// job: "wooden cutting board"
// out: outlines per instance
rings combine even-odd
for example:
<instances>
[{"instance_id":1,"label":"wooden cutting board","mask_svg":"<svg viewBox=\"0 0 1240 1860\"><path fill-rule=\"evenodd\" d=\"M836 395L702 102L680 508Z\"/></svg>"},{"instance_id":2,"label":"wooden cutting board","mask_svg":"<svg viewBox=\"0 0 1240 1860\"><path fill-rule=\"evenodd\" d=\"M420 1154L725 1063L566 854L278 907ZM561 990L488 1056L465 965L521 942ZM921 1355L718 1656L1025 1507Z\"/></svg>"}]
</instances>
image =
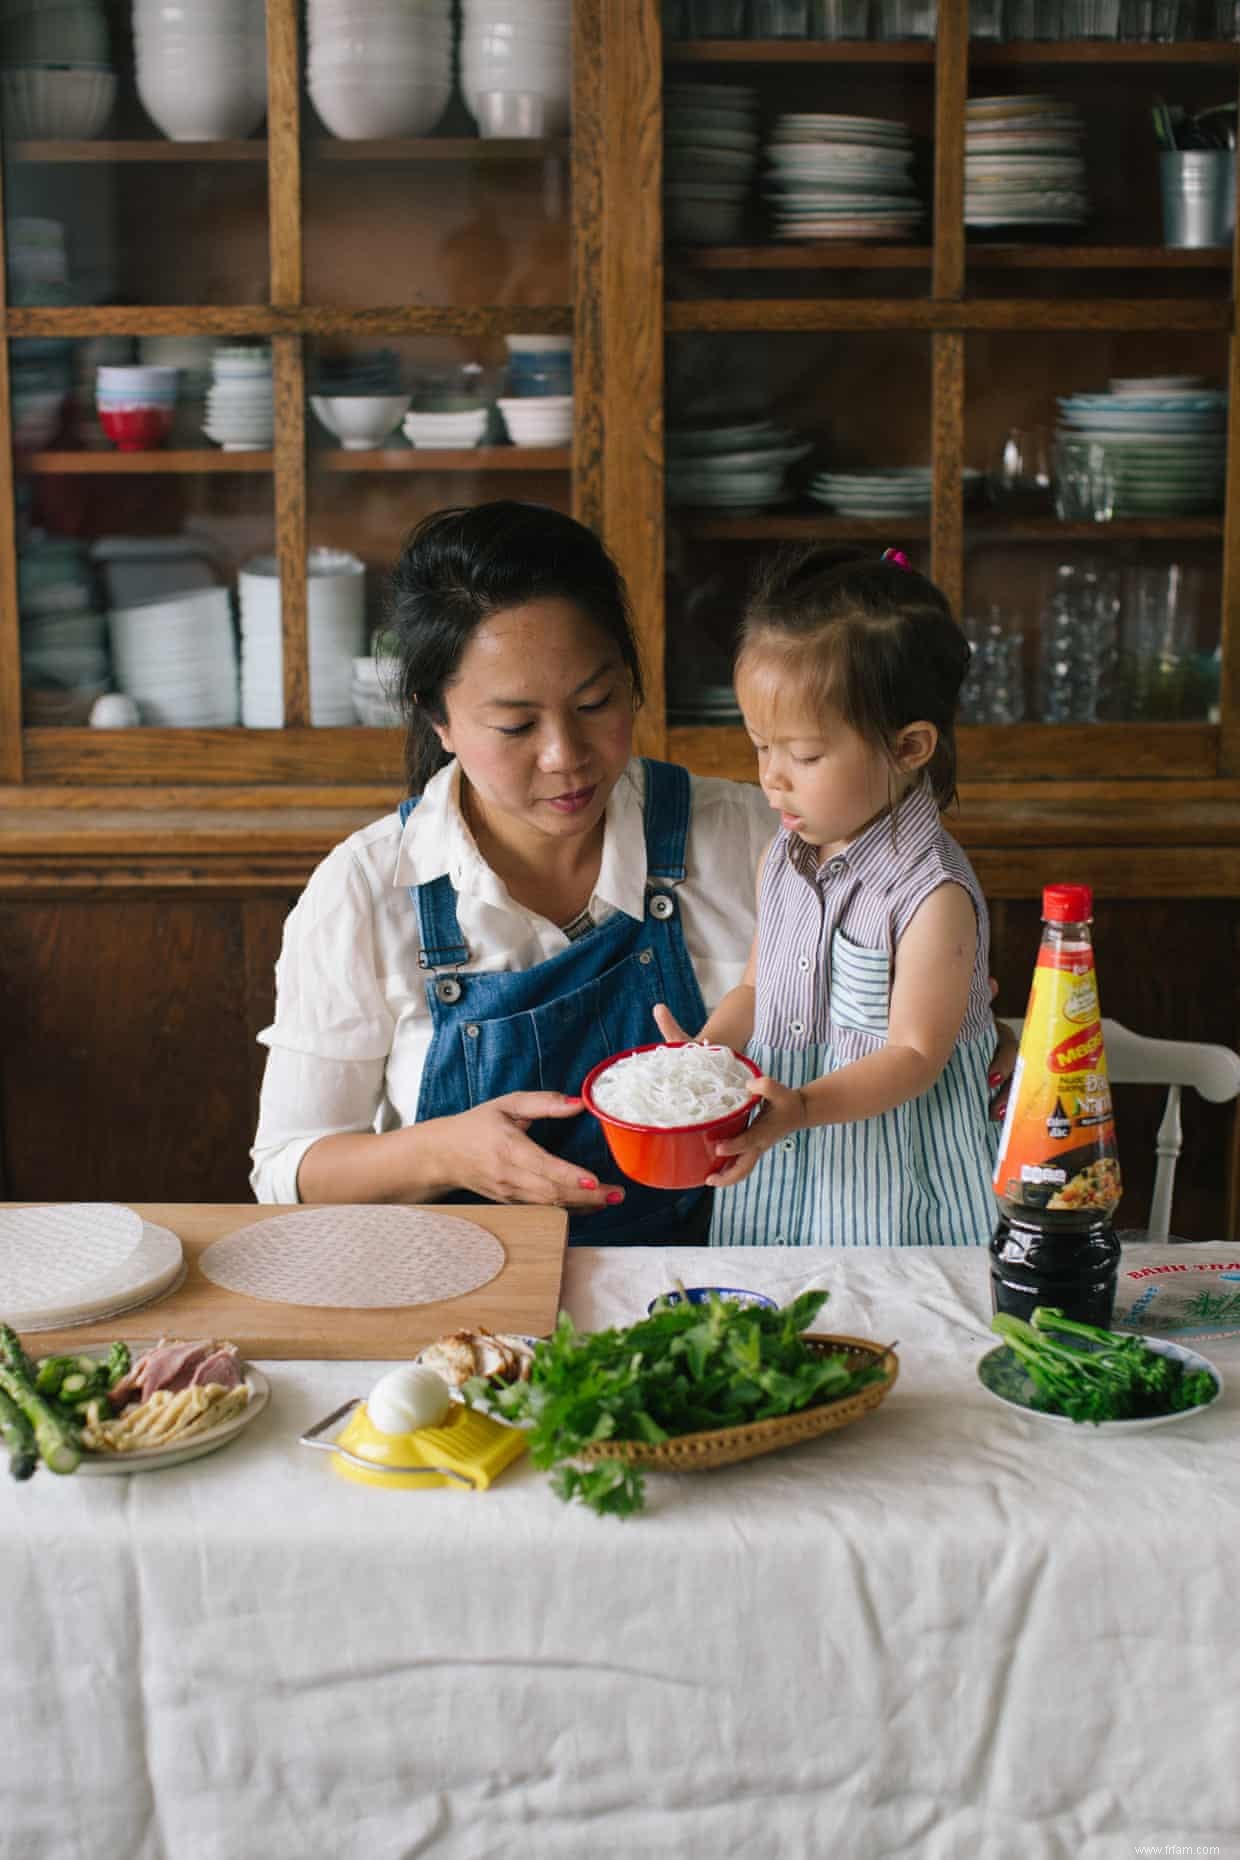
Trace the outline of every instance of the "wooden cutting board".
<instances>
[{"instance_id":1,"label":"wooden cutting board","mask_svg":"<svg viewBox=\"0 0 1240 1860\"><path fill-rule=\"evenodd\" d=\"M258 1301L210 1282L198 1269L198 1257L211 1242L244 1226L295 1210L271 1205L131 1204L143 1216L180 1236L186 1253L187 1274L180 1288L131 1313L64 1330L30 1333L27 1345L37 1356L72 1350L122 1337L143 1341L165 1335L230 1339L246 1358L407 1360L426 1344L458 1328L478 1326L539 1336L552 1330L558 1312L568 1216L555 1208L439 1205L433 1210L476 1222L498 1238L508 1256L498 1276L472 1293L426 1305L372 1309L333 1309Z\"/></svg>"}]
</instances>

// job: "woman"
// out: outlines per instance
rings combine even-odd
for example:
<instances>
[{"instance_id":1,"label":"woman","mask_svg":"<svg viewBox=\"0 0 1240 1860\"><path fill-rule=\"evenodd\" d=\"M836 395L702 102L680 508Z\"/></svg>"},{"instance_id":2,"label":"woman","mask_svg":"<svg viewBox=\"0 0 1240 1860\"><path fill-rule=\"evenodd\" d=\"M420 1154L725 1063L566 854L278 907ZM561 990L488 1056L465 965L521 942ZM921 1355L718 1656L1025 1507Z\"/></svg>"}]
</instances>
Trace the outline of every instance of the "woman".
<instances>
[{"instance_id":1,"label":"woman","mask_svg":"<svg viewBox=\"0 0 1240 1860\"><path fill-rule=\"evenodd\" d=\"M760 789L631 758L632 724L643 686L623 581L593 533L554 510L507 501L436 513L413 531L394 572L392 626L398 640L410 801L339 845L318 868L285 925L274 1024L259 1036L269 1049L250 1181L260 1202L419 1202L468 1199L564 1205L574 1242L628 1244L704 1237L707 1197L647 1189L618 1179L597 1125L574 1095L589 1068L610 1053L659 1038L651 1009L662 1001L681 1025L696 1028L743 973L754 928L752 873L776 823Z\"/></svg>"},{"instance_id":2,"label":"woman","mask_svg":"<svg viewBox=\"0 0 1240 1860\"><path fill-rule=\"evenodd\" d=\"M586 528L549 508L503 502L434 514L411 535L394 572L393 616L409 730L405 757L411 801L338 846L316 871L285 926L274 1024L260 1036L269 1049L251 1179L259 1201L367 1202L472 1199L564 1205L575 1241L626 1243L696 1237L706 1210L701 1191L675 1195L617 1179L597 1125L573 1094L597 1059L658 1038L651 1008L660 1000L691 1027L741 978L753 929L752 886L741 881L772 834L773 817L759 789L631 759L632 724L643 686L623 582L601 543Z\"/></svg>"}]
</instances>

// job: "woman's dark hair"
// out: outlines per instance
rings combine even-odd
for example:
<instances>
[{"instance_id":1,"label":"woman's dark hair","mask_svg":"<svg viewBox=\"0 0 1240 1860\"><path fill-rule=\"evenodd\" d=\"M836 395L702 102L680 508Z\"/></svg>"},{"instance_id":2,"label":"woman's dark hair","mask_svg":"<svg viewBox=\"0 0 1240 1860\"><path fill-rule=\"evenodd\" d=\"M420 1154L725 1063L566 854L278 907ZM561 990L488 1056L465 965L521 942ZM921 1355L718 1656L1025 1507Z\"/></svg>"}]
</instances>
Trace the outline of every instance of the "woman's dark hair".
<instances>
[{"instance_id":1,"label":"woman's dark hair","mask_svg":"<svg viewBox=\"0 0 1240 1860\"><path fill-rule=\"evenodd\" d=\"M907 724L923 719L936 725L939 742L925 770L940 809L948 807L956 792L955 712L971 649L942 592L929 579L914 570L857 550L809 546L781 551L761 565L747 604L740 632L736 668L773 656L790 664L797 693L816 709L834 706L852 728L891 758L894 739Z\"/></svg>"},{"instance_id":2,"label":"woman's dark hair","mask_svg":"<svg viewBox=\"0 0 1240 1860\"><path fill-rule=\"evenodd\" d=\"M476 628L494 615L535 601L558 598L573 602L614 644L631 679L635 705L643 699L641 668L626 588L619 570L600 540L587 527L551 508L509 499L444 509L422 520L406 539L391 576L388 622L400 671L393 687L408 720L404 761L410 794L420 794L431 776L449 760L432 726L446 724L445 693L454 681L465 650Z\"/></svg>"}]
</instances>

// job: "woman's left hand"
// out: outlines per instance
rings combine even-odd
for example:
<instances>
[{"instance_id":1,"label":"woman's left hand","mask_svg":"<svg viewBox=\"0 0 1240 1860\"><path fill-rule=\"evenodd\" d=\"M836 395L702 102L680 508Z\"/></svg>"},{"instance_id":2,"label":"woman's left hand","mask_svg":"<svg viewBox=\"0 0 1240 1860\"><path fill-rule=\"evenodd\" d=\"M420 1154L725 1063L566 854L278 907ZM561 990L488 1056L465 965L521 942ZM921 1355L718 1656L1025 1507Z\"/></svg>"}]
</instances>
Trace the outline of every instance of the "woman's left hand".
<instances>
[{"instance_id":1,"label":"woman's left hand","mask_svg":"<svg viewBox=\"0 0 1240 1860\"><path fill-rule=\"evenodd\" d=\"M749 1088L752 1095L766 1100L748 1129L736 1138L722 1141L715 1146L717 1155L734 1159L707 1178L707 1186L722 1188L733 1186L745 1179L765 1152L791 1133L804 1127L807 1121L805 1101L800 1092L785 1087L772 1077L764 1076L753 1081Z\"/></svg>"}]
</instances>

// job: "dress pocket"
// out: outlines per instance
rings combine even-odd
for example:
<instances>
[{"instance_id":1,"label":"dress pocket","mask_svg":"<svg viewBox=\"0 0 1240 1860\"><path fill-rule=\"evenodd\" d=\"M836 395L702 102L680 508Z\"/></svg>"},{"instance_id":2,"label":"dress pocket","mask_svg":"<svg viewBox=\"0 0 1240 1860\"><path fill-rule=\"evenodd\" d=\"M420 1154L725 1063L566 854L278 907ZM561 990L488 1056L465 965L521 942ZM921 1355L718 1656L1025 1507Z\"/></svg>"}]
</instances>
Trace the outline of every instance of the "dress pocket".
<instances>
[{"instance_id":1,"label":"dress pocket","mask_svg":"<svg viewBox=\"0 0 1240 1860\"><path fill-rule=\"evenodd\" d=\"M890 954L885 950L865 947L852 942L837 929L831 943L830 1010L832 1026L878 1036L887 1034L891 968Z\"/></svg>"}]
</instances>

